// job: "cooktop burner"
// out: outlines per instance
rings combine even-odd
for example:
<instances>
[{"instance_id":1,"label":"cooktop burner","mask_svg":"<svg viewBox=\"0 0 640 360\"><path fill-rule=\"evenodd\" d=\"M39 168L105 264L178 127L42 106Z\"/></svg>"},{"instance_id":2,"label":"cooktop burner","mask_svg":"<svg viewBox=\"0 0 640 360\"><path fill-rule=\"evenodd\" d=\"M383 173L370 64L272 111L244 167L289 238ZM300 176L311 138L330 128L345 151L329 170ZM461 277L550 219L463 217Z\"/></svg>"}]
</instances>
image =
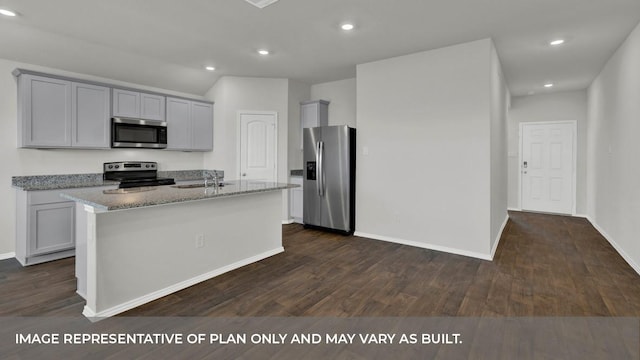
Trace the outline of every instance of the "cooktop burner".
<instances>
[{"instance_id":1,"label":"cooktop burner","mask_svg":"<svg viewBox=\"0 0 640 360\"><path fill-rule=\"evenodd\" d=\"M116 162L104 163L104 171L103 178L106 180L120 181L119 188L127 188L153 186L168 185L176 184L173 178L157 178L157 162L151 162L129 161L127 162Z\"/></svg>"}]
</instances>

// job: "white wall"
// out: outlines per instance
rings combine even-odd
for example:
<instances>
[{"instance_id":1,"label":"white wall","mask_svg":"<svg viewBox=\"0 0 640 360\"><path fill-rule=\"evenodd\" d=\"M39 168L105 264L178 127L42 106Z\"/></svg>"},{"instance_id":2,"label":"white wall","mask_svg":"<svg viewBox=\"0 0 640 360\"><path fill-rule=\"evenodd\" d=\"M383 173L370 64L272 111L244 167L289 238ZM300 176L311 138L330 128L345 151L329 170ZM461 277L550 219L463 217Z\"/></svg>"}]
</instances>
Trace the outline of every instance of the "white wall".
<instances>
[{"instance_id":1,"label":"white wall","mask_svg":"<svg viewBox=\"0 0 640 360\"><path fill-rule=\"evenodd\" d=\"M125 160L135 160L158 161L160 170L198 169L203 167L203 154L171 151L132 149L104 150L60 150L17 149L17 82L11 73L15 68L21 68L77 78L103 82L194 98L202 99L201 96L176 92L64 71L33 65L0 59L0 163L2 167L0 174L0 196L3 200L0 204L0 242L0 255L14 252L15 232L15 189L11 188L11 176L51 174L90 173L101 173L103 162Z\"/></svg>"},{"instance_id":2,"label":"white wall","mask_svg":"<svg viewBox=\"0 0 640 360\"><path fill-rule=\"evenodd\" d=\"M356 231L362 235L484 258L490 258L491 214L490 194L491 170L491 41L486 39L469 43L363 64L357 66L357 122L358 130ZM368 148L368 155L363 154L364 148Z\"/></svg>"},{"instance_id":3,"label":"white wall","mask_svg":"<svg viewBox=\"0 0 640 360\"><path fill-rule=\"evenodd\" d=\"M608 62L588 90L588 110L587 133L588 138L587 163L587 210L590 220L636 270L640 273L640 220L640 140L640 26L639 24Z\"/></svg>"},{"instance_id":4,"label":"white wall","mask_svg":"<svg viewBox=\"0 0 640 360\"><path fill-rule=\"evenodd\" d=\"M244 110L255 111L275 111L278 115L278 143L277 174L279 182L288 182L288 140L289 136L288 111L288 80L284 79L225 76L219 79L204 97L215 102L214 113L214 151L204 155L204 166L208 168L223 169L225 173L225 179L239 179L238 158L238 111ZM288 219L288 198L284 192L282 220Z\"/></svg>"},{"instance_id":5,"label":"white wall","mask_svg":"<svg viewBox=\"0 0 640 360\"><path fill-rule=\"evenodd\" d=\"M329 125L346 125L356 128L356 78L351 78L342 80L312 85L311 88L311 95L310 100L326 100L330 101L329 108Z\"/></svg>"},{"instance_id":6,"label":"white wall","mask_svg":"<svg viewBox=\"0 0 640 360\"><path fill-rule=\"evenodd\" d=\"M510 102L510 96L508 88L505 81L500 62L494 45L492 41L491 46L491 87L490 136L490 151L491 157L490 190L491 217L490 224L490 248L492 257L497 247L499 238L508 218L507 208L508 196L508 192L507 185L508 181L507 166L507 108Z\"/></svg>"},{"instance_id":7,"label":"white wall","mask_svg":"<svg viewBox=\"0 0 640 360\"><path fill-rule=\"evenodd\" d=\"M576 205L576 213L585 215L586 211L587 135L587 90L556 92L527 96L513 97L511 104L511 108L509 112L508 131L508 172L509 176L508 185L509 192L508 199L508 208L519 209L518 183L520 167L519 162L519 124L525 122L536 122L570 120L577 120L577 149L576 160L577 164Z\"/></svg>"},{"instance_id":8,"label":"white wall","mask_svg":"<svg viewBox=\"0 0 640 360\"><path fill-rule=\"evenodd\" d=\"M312 85L310 85L289 80L289 115L291 120L289 126L289 143L292 144L289 148L289 169L302 169L303 162L300 147L294 144L301 144L300 119L300 102L311 100L326 100L330 101L329 108L329 125L346 125L356 128L356 78L347 79Z\"/></svg>"},{"instance_id":9,"label":"white wall","mask_svg":"<svg viewBox=\"0 0 640 360\"><path fill-rule=\"evenodd\" d=\"M296 169L302 169L303 161L303 153L301 147L300 148L301 141L300 137L301 133L300 127L301 123L300 118L300 102L306 101L310 99L310 92L311 86L305 83L289 80L288 98L289 124L289 132L288 136L289 140L289 151L288 166L289 170Z\"/></svg>"}]
</instances>

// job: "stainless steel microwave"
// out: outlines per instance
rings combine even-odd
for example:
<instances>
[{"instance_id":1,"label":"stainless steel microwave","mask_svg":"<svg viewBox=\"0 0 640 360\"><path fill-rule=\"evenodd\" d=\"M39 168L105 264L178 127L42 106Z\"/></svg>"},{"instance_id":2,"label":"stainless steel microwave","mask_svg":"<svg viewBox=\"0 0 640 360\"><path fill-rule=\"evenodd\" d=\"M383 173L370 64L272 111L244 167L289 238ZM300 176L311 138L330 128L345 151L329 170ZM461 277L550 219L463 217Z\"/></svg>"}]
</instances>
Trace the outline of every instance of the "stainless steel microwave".
<instances>
[{"instance_id":1,"label":"stainless steel microwave","mask_svg":"<svg viewBox=\"0 0 640 360\"><path fill-rule=\"evenodd\" d=\"M162 121L149 120L114 117L111 123L111 148L148 148L161 149L167 147L167 123Z\"/></svg>"}]
</instances>

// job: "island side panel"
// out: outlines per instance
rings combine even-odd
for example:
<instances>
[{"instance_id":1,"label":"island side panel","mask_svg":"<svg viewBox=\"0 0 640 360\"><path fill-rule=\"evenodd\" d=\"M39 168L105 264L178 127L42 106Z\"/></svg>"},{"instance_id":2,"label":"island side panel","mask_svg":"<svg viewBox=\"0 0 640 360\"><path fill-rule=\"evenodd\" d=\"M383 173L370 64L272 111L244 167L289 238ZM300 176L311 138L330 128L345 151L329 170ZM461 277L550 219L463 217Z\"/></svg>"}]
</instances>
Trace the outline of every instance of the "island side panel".
<instances>
[{"instance_id":1,"label":"island side panel","mask_svg":"<svg viewBox=\"0 0 640 360\"><path fill-rule=\"evenodd\" d=\"M282 244L281 211L282 190L213 199L92 214L88 216L89 233L95 233L95 238L89 235L87 252L95 251L95 262L90 253L87 259L87 274L95 273L95 288L87 284L87 305L95 303L94 308L86 309L85 313L100 317L114 315L223 273L283 251ZM204 235L204 247L197 247L197 235ZM91 229L92 224L95 217L95 229Z\"/></svg>"}]
</instances>

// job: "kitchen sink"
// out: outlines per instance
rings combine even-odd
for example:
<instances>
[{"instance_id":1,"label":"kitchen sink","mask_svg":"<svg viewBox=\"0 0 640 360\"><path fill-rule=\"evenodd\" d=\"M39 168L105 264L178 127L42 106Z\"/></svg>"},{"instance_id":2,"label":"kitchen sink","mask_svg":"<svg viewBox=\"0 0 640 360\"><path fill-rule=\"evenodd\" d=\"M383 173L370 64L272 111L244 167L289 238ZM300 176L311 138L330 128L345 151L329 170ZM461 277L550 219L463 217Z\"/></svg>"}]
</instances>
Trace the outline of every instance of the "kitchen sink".
<instances>
[{"instance_id":1,"label":"kitchen sink","mask_svg":"<svg viewBox=\"0 0 640 360\"><path fill-rule=\"evenodd\" d=\"M184 189L201 188L205 186L204 183L196 183L192 184L188 184L174 185L170 186L172 187L180 189ZM219 187L223 187L225 184L220 182ZM209 187L213 188L213 185L209 185Z\"/></svg>"}]
</instances>

